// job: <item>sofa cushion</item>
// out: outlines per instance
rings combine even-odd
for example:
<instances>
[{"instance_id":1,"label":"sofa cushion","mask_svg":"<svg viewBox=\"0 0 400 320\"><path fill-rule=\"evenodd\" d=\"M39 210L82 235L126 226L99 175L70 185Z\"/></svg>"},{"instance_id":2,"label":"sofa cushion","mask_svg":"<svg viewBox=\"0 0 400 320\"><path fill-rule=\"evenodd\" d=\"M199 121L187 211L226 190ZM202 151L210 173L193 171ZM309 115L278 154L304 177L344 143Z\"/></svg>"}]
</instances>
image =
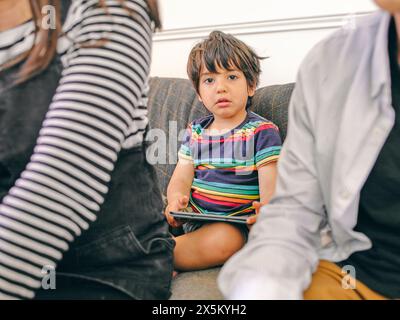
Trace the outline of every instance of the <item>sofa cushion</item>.
<instances>
[{"instance_id":1,"label":"sofa cushion","mask_svg":"<svg viewBox=\"0 0 400 320\"><path fill-rule=\"evenodd\" d=\"M222 293L220 291L217 284L217 279L220 269L221 268L210 268L210 269L188 272L180 272L172 282L172 289L171 287L172 294L169 300L219 300L223 299Z\"/></svg>"},{"instance_id":2,"label":"sofa cushion","mask_svg":"<svg viewBox=\"0 0 400 320\"><path fill-rule=\"evenodd\" d=\"M150 125L151 129L160 129L164 132L166 139L162 144L166 149L166 163L154 163L158 175L161 192L166 195L166 190L177 161L177 154L180 144L178 133L185 129L192 120L199 118L209 113L198 99L196 93L189 80L177 78L167 78L155 77L150 79L150 88L148 106ZM287 111L290 98L294 86L293 82L288 84L277 85L258 88L254 96L251 110L273 122L279 127L282 139L286 137L287 119Z\"/></svg>"}]
</instances>

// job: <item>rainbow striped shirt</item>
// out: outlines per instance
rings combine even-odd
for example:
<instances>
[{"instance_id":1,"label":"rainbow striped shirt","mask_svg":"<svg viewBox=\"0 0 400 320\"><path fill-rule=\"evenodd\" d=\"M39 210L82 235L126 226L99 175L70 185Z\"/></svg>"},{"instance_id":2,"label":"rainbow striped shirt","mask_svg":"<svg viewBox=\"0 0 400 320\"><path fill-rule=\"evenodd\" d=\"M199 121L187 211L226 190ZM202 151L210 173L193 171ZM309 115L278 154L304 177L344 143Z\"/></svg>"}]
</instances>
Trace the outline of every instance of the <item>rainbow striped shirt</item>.
<instances>
[{"instance_id":1,"label":"rainbow striped shirt","mask_svg":"<svg viewBox=\"0 0 400 320\"><path fill-rule=\"evenodd\" d=\"M251 202L259 200L258 168L278 160L281 148L281 140L277 126L271 122L253 112L248 112L246 119L238 126L230 131L221 135L208 135L205 129L213 122L213 116L211 115L195 120L189 125L185 133L181 147L178 154L180 159L193 162L195 173L192 185L189 204L196 213L210 213L224 215L234 215L249 214L255 212Z\"/></svg>"}]
</instances>

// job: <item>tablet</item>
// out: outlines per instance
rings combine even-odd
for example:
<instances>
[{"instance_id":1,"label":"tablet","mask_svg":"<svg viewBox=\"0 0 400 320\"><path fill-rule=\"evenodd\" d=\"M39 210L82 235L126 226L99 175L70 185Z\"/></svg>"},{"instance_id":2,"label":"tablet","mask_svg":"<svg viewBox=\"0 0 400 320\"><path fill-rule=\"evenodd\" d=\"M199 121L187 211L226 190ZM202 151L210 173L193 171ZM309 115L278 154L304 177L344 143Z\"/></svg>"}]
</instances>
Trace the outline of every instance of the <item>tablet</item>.
<instances>
[{"instance_id":1,"label":"tablet","mask_svg":"<svg viewBox=\"0 0 400 320\"><path fill-rule=\"evenodd\" d=\"M189 212L172 212L171 210L170 214L175 218L178 219L187 220L208 221L217 221L235 223L246 224L247 219L255 214L248 215L236 216L228 216L213 214L204 214Z\"/></svg>"}]
</instances>

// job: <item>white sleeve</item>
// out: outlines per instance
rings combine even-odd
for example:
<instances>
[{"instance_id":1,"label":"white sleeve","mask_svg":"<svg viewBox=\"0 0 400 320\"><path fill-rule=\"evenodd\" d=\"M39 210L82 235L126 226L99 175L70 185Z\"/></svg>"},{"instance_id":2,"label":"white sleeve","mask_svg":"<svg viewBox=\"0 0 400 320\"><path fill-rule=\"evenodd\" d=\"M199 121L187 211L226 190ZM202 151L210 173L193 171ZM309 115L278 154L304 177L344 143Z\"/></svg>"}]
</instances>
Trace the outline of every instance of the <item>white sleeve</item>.
<instances>
[{"instance_id":1,"label":"white sleeve","mask_svg":"<svg viewBox=\"0 0 400 320\"><path fill-rule=\"evenodd\" d=\"M325 222L325 212L316 167L313 130L313 119L308 107L308 102L304 95L305 89L301 71L300 71L289 108L288 134L283 146L278 166L278 175L277 186L275 195L269 204L262 207L258 220L249 234L249 240L243 249L236 254L226 263L221 272L218 280L220 288L224 296L229 299L301 299L304 291L310 284L312 274L318 263L317 249L320 245L320 228Z\"/></svg>"}]
</instances>

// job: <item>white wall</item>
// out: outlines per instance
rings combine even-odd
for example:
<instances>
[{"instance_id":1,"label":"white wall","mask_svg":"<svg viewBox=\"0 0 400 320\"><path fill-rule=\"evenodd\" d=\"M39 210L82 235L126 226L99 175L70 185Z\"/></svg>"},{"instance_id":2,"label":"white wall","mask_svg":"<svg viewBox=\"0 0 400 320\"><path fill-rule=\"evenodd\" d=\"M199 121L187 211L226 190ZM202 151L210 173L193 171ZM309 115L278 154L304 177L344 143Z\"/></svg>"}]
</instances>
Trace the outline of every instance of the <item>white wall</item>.
<instances>
[{"instance_id":1,"label":"white wall","mask_svg":"<svg viewBox=\"0 0 400 320\"><path fill-rule=\"evenodd\" d=\"M262 61L262 71L260 86L295 81L296 72L301 61L314 44L338 28L349 22L354 24L354 18L377 10L372 0L159 0L164 27L162 32L158 33L154 36L153 57L151 76L180 77L186 78L186 63L188 54L192 46L206 36L213 30L218 29L236 36L255 49L259 55L268 56L269 59Z\"/></svg>"}]
</instances>

